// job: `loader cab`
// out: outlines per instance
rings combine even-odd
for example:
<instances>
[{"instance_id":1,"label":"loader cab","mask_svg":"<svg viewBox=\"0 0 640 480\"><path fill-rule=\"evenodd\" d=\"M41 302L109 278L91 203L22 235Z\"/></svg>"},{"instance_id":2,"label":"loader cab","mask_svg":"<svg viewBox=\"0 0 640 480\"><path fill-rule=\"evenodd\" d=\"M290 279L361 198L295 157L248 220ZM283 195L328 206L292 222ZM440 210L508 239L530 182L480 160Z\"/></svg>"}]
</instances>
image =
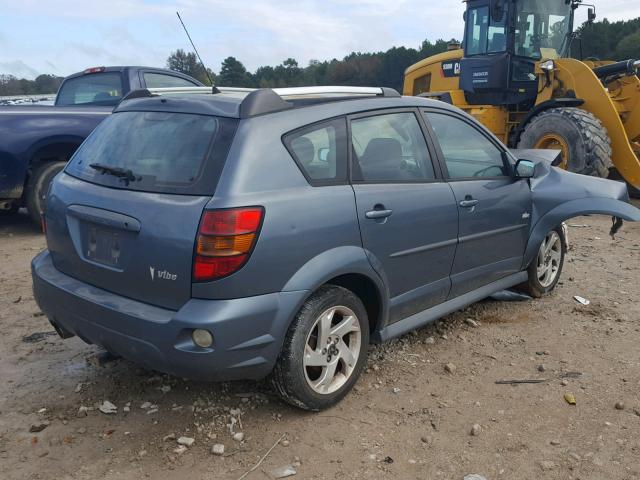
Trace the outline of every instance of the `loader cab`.
<instances>
[{"instance_id":1,"label":"loader cab","mask_svg":"<svg viewBox=\"0 0 640 480\"><path fill-rule=\"evenodd\" d=\"M574 11L578 4L577 0L468 0L465 16L464 57L461 61L460 84L469 104L500 105L520 105L524 108L531 107L537 97L538 81L535 72L536 63L544 59L553 59L563 57L568 53L573 23Z\"/></svg>"}]
</instances>

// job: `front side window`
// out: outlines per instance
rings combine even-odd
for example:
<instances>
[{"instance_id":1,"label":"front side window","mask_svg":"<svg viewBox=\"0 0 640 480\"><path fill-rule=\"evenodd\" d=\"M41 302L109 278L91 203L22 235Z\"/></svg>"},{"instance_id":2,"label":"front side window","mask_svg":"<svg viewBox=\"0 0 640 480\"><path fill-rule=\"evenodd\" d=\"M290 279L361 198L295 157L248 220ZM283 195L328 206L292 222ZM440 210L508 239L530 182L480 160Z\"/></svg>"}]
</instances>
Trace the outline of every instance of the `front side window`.
<instances>
[{"instance_id":1,"label":"front side window","mask_svg":"<svg viewBox=\"0 0 640 480\"><path fill-rule=\"evenodd\" d=\"M121 73L117 72L106 72L104 73L97 73L87 74L64 81L57 96L56 105L62 106L75 105L103 105L108 106L115 105L122 99L123 91Z\"/></svg>"},{"instance_id":2,"label":"front side window","mask_svg":"<svg viewBox=\"0 0 640 480\"><path fill-rule=\"evenodd\" d=\"M461 179L509 176L509 170L504 160L502 151L485 135L465 121L451 115L427 112L426 117L430 123L442 151L450 179Z\"/></svg>"},{"instance_id":3,"label":"front side window","mask_svg":"<svg viewBox=\"0 0 640 480\"><path fill-rule=\"evenodd\" d=\"M332 120L307 127L287 135L284 139L284 143L307 179L312 185L345 183L347 178L347 164L346 155L347 149L346 120L342 118Z\"/></svg>"},{"instance_id":4,"label":"front side window","mask_svg":"<svg viewBox=\"0 0 640 480\"><path fill-rule=\"evenodd\" d=\"M497 53L506 51L506 23L507 13L505 12L502 19L497 22L490 17L489 7L484 7L472 8L467 11L467 27L465 43L467 56L493 53Z\"/></svg>"},{"instance_id":5,"label":"front side window","mask_svg":"<svg viewBox=\"0 0 640 480\"><path fill-rule=\"evenodd\" d=\"M175 76L149 72L145 72L144 77L145 83L147 88L164 88L187 87L197 87L198 85L185 79Z\"/></svg>"},{"instance_id":6,"label":"front side window","mask_svg":"<svg viewBox=\"0 0 640 480\"><path fill-rule=\"evenodd\" d=\"M435 179L435 174L426 142L416 116L410 112L383 114L370 117L356 119L351 122L351 130L352 136L354 180L369 182L399 182L424 181Z\"/></svg>"}]
</instances>

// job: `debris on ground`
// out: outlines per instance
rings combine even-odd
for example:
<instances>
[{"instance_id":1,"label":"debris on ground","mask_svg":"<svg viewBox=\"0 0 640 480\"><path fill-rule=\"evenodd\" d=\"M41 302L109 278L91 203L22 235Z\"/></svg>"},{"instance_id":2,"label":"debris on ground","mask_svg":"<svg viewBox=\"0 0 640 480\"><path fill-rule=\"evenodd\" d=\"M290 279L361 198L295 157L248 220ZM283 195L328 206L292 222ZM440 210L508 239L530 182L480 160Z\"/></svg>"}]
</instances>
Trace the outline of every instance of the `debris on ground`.
<instances>
[{"instance_id":1,"label":"debris on ground","mask_svg":"<svg viewBox=\"0 0 640 480\"><path fill-rule=\"evenodd\" d=\"M105 414L113 414L117 413L117 408L114 404L107 400L105 400L100 406L99 408L100 412L101 412Z\"/></svg>"},{"instance_id":2,"label":"debris on ground","mask_svg":"<svg viewBox=\"0 0 640 480\"><path fill-rule=\"evenodd\" d=\"M211 452L213 455L220 456L224 455L225 447L223 444L214 444L211 449Z\"/></svg>"},{"instance_id":3,"label":"debris on ground","mask_svg":"<svg viewBox=\"0 0 640 480\"><path fill-rule=\"evenodd\" d=\"M280 479L285 478L296 475L297 473L296 469L291 465L286 465L275 469L271 471L271 476L276 479Z\"/></svg>"},{"instance_id":4,"label":"debris on ground","mask_svg":"<svg viewBox=\"0 0 640 480\"><path fill-rule=\"evenodd\" d=\"M466 475L463 480L487 480L484 476L477 474L468 474L470 475Z\"/></svg>"},{"instance_id":5,"label":"debris on ground","mask_svg":"<svg viewBox=\"0 0 640 480\"><path fill-rule=\"evenodd\" d=\"M41 432L50 425L48 421L44 421L36 424L31 425L30 429L29 427L29 432L32 433L37 433Z\"/></svg>"},{"instance_id":6,"label":"debris on ground","mask_svg":"<svg viewBox=\"0 0 640 480\"><path fill-rule=\"evenodd\" d=\"M577 302L585 306L591 305L590 304L591 302L587 299L583 297L577 295L573 297Z\"/></svg>"},{"instance_id":7,"label":"debris on ground","mask_svg":"<svg viewBox=\"0 0 640 480\"><path fill-rule=\"evenodd\" d=\"M471 429L470 434L473 436L478 436L480 435L482 431L482 427L478 424L474 424Z\"/></svg>"},{"instance_id":8,"label":"debris on ground","mask_svg":"<svg viewBox=\"0 0 640 480\"><path fill-rule=\"evenodd\" d=\"M178 444L183 446L190 447L195 443L195 439L191 437L182 436L184 437L178 437L177 442Z\"/></svg>"},{"instance_id":9,"label":"debris on ground","mask_svg":"<svg viewBox=\"0 0 640 480\"><path fill-rule=\"evenodd\" d=\"M576 405L576 400L575 396L571 393L566 393L564 396L565 401L570 405Z\"/></svg>"},{"instance_id":10,"label":"debris on ground","mask_svg":"<svg viewBox=\"0 0 640 480\"><path fill-rule=\"evenodd\" d=\"M451 363L447 363L444 367L444 368L446 372L451 374L455 373L456 369L456 368L455 364Z\"/></svg>"},{"instance_id":11,"label":"debris on ground","mask_svg":"<svg viewBox=\"0 0 640 480\"><path fill-rule=\"evenodd\" d=\"M56 331L47 331L45 332L36 332L27 336L22 337L22 341L25 343L36 343L44 340L48 337L57 335Z\"/></svg>"},{"instance_id":12,"label":"debris on ground","mask_svg":"<svg viewBox=\"0 0 640 480\"><path fill-rule=\"evenodd\" d=\"M620 401L615 403L615 409L620 411L625 409L625 404L622 402Z\"/></svg>"}]
</instances>

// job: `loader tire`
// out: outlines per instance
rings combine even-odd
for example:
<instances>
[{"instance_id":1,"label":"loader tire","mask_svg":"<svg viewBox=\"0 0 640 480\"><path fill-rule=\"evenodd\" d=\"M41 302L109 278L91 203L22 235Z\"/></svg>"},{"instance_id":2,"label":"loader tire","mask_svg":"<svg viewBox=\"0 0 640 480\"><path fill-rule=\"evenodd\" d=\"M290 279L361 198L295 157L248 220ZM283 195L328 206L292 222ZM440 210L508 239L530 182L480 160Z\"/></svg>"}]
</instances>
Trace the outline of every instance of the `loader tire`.
<instances>
[{"instance_id":1,"label":"loader tire","mask_svg":"<svg viewBox=\"0 0 640 480\"><path fill-rule=\"evenodd\" d=\"M526 126L520 138L518 145L519 149L545 148L552 149L561 149L563 153L563 162L561 167L572 172L596 177L607 178L612 164L611 157L612 153L610 137L604 125L593 115L587 111L571 107L565 108L555 108L544 111L532 119Z\"/></svg>"}]
</instances>

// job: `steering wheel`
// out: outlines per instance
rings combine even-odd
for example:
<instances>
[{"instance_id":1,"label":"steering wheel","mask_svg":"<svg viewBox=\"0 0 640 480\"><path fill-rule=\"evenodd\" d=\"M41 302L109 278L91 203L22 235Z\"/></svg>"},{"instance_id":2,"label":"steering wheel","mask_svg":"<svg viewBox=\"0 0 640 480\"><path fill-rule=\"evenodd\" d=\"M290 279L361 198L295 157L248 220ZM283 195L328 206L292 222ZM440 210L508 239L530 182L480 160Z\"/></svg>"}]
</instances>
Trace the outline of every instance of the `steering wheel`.
<instances>
[{"instance_id":1,"label":"steering wheel","mask_svg":"<svg viewBox=\"0 0 640 480\"><path fill-rule=\"evenodd\" d=\"M474 173L474 177L495 176L502 176L504 175L503 168L499 166L495 165L491 165ZM485 173L491 170L495 169L498 171L497 175L485 175Z\"/></svg>"}]
</instances>

